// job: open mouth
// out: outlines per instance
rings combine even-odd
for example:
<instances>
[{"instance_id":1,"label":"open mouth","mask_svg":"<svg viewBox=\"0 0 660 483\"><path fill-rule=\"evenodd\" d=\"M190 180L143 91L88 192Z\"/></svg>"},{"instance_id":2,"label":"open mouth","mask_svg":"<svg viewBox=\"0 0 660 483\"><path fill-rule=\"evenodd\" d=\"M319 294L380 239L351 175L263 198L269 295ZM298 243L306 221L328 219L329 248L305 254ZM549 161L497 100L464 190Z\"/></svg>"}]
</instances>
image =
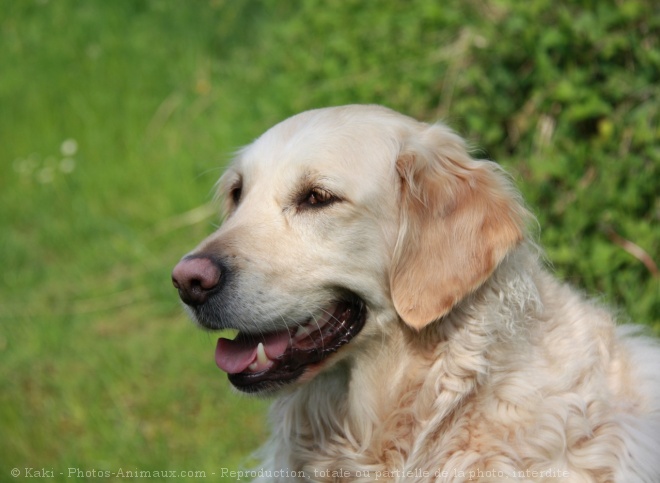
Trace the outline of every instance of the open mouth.
<instances>
[{"instance_id":1,"label":"open mouth","mask_svg":"<svg viewBox=\"0 0 660 483\"><path fill-rule=\"evenodd\" d=\"M366 319L366 311L363 302L358 299L334 303L318 317L313 317L296 327L281 331L263 334L249 334L241 332L232 340L222 338L218 340L215 357L218 367L228 373L229 380L238 389L245 392L259 392L276 388L294 381L304 373L305 369L317 364L336 352L360 332Z\"/></svg>"}]
</instances>

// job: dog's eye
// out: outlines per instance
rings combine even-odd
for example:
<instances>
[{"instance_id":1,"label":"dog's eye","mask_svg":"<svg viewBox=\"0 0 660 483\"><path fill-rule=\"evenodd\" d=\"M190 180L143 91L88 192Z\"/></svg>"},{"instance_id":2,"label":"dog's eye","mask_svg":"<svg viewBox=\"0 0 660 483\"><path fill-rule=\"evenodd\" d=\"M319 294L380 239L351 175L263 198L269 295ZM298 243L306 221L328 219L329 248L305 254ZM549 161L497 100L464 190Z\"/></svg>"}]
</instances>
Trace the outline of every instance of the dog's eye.
<instances>
[{"instance_id":1,"label":"dog's eye","mask_svg":"<svg viewBox=\"0 0 660 483\"><path fill-rule=\"evenodd\" d=\"M232 187L230 191L230 196L232 201L235 206L239 203L242 193L242 184L237 184Z\"/></svg>"},{"instance_id":2,"label":"dog's eye","mask_svg":"<svg viewBox=\"0 0 660 483\"><path fill-rule=\"evenodd\" d=\"M315 208L319 208L330 204L339 200L330 192L320 188L314 188L307 192L301 204L307 207Z\"/></svg>"}]
</instances>

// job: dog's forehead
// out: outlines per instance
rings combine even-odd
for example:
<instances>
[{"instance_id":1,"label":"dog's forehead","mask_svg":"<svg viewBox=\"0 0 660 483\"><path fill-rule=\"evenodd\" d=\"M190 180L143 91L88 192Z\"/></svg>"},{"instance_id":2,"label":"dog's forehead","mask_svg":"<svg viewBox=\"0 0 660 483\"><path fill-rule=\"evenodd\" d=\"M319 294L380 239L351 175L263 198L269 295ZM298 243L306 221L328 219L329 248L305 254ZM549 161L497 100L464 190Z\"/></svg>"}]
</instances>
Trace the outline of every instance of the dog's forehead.
<instances>
[{"instance_id":1,"label":"dog's forehead","mask_svg":"<svg viewBox=\"0 0 660 483\"><path fill-rule=\"evenodd\" d=\"M363 184L371 179L386 178L392 176L400 147L394 129L390 129L369 109L331 108L303 113L288 119L274 126L241 152L236 168L248 182L293 180L309 174L332 180L348 182L359 179Z\"/></svg>"}]
</instances>

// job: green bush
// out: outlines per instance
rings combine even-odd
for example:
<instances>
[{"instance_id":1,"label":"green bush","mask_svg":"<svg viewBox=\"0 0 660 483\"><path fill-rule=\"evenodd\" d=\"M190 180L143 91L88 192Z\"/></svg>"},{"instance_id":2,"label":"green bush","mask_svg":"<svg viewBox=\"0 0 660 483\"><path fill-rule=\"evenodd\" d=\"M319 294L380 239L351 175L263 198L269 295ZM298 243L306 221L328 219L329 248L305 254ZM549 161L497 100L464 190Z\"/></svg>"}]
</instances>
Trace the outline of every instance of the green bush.
<instances>
[{"instance_id":1,"label":"green bush","mask_svg":"<svg viewBox=\"0 0 660 483\"><path fill-rule=\"evenodd\" d=\"M252 14L261 20L252 40L230 52L231 77L253 101L244 107L267 125L283 117L311 107L357 102L383 104L426 121L444 120L477 147L476 154L499 161L513 173L541 225L541 240L557 273L593 294L603 293L609 303L626 307L633 319L660 328L660 287L656 265L660 247L660 43L660 21L654 1L635 1L622 3L533 1L449 2L406 1L380 2L310 0L301 3L263 2Z\"/></svg>"}]
</instances>

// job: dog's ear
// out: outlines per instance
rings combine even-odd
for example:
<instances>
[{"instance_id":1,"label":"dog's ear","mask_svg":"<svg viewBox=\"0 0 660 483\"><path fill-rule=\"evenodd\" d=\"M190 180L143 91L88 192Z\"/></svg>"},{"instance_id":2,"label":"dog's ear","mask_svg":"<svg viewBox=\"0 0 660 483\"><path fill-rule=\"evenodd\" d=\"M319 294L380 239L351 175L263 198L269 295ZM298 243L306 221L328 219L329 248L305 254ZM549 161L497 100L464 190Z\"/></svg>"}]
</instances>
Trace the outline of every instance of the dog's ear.
<instances>
[{"instance_id":1,"label":"dog's ear","mask_svg":"<svg viewBox=\"0 0 660 483\"><path fill-rule=\"evenodd\" d=\"M401 179L400 226L390 277L391 292L396 310L406 324L418 330L448 313L454 305L481 285L490 275L509 251L522 240L525 211L507 177L495 163L473 160L468 154L462 139L442 125L427 126L405 143L398 159L396 168Z\"/></svg>"}]
</instances>

